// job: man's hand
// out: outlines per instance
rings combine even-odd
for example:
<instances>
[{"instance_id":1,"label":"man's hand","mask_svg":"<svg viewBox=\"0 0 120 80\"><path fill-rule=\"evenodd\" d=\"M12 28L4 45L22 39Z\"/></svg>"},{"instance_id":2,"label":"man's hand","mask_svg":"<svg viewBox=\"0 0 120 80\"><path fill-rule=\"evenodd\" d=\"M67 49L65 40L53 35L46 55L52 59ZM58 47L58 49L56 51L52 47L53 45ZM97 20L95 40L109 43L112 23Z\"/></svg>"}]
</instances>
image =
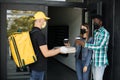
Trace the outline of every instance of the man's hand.
<instances>
[{"instance_id":1,"label":"man's hand","mask_svg":"<svg viewBox=\"0 0 120 80\"><path fill-rule=\"evenodd\" d=\"M87 70L87 66L84 66L83 71L84 72L88 71Z\"/></svg>"},{"instance_id":2,"label":"man's hand","mask_svg":"<svg viewBox=\"0 0 120 80\"><path fill-rule=\"evenodd\" d=\"M68 53L68 49L67 48L63 46L64 47L60 47L60 52L64 54L67 54Z\"/></svg>"},{"instance_id":3,"label":"man's hand","mask_svg":"<svg viewBox=\"0 0 120 80\"><path fill-rule=\"evenodd\" d=\"M77 40L74 42L78 45L81 45L83 48L85 46L85 42L81 40Z\"/></svg>"}]
</instances>

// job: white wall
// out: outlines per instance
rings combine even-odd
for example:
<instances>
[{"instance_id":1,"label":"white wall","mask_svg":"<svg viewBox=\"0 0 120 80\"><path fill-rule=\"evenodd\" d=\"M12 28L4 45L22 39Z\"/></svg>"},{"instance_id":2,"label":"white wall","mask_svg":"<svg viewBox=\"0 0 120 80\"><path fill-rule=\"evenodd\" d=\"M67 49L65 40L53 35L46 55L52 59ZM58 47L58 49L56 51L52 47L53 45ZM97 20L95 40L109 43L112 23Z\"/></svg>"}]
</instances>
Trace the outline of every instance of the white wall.
<instances>
[{"instance_id":1,"label":"white wall","mask_svg":"<svg viewBox=\"0 0 120 80\"><path fill-rule=\"evenodd\" d=\"M74 43L74 41L75 37L79 35L80 31L80 26L82 22L81 19L82 21L82 9L78 8L68 8L60 7L62 8L58 7L49 7L48 10L48 16L52 18L51 19L49 22L49 26L50 26L54 25L52 26L61 25L68 25L69 27L69 39L72 46ZM55 58L66 65L74 70L75 70L75 60L74 55L76 54L69 54L68 57L66 57L59 55L55 57Z\"/></svg>"}]
</instances>

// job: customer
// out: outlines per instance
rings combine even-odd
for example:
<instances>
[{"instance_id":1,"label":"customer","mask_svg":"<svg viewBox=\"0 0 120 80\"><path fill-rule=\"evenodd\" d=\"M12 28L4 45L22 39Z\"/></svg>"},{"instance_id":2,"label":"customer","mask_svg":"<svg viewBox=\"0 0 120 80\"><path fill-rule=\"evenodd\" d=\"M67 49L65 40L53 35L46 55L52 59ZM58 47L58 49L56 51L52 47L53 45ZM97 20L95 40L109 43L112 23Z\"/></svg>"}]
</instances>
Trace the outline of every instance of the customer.
<instances>
[{"instance_id":1,"label":"customer","mask_svg":"<svg viewBox=\"0 0 120 80\"><path fill-rule=\"evenodd\" d=\"M76 43L80 45L81 45L86 48L91 49L93 50L92 63L92 67L93 79L96 80L101 80L103 79L104 71L106 67L108 64L107 52L108 50L109 37L110 37L109 33L104 27L102 24L103 23L102 18L102 16L98 15L97 15L93 18L94 24L94 30L95 28L94 33L94 42L93 44L85 42L81 40L76 40Z\"/></svg>"},{"instance_id":2,"label":"customer","mask_svg":"<svg viewBox=\"0 0 120 80\"><path fill-rule=\"evenodd\" d=\"M89 80L90 71L91 67L90 69L91 65L90 67L92 52L92 50L87 49L89 48L84 48L78 44L75 44L76 48L75 59L76 63L75 61L77 76L78 80ZM81 33L79 37L77 37L77 39L78 41L81 37L81 40L89 43L93 43L93 39L94 38L90 37L90 33L88 32L90 32L89 25L86 23L84 24L80 27L80 31ZM68 43L69 44L64 44L67 46L70 44Z\"/></svg>"}]
</instances>

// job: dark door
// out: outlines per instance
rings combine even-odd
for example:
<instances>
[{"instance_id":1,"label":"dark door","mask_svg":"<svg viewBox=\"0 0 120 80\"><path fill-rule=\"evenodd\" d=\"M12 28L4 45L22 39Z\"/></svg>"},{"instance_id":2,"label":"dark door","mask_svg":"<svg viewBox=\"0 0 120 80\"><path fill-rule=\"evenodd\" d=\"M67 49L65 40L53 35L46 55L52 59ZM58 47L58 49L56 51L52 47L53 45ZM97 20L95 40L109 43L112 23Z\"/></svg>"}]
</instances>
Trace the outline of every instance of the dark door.
<instances>
[{"instance_id":1,"label":"dark door","mask_svg":"<svg viewBox=\"0 0 120 80\"><path fill-rule=\"evenodd\" d=\"M91 35L93 35L93 29L94 31L93 25L92 16L97 15L101 15L102 17L102 2L101 1L99 2L91 3L86 6L86 8L83 8L82 13L82 23L90 23L88 24L92 27L90 27L91 31Z\"/></svg>"}]
</instances>

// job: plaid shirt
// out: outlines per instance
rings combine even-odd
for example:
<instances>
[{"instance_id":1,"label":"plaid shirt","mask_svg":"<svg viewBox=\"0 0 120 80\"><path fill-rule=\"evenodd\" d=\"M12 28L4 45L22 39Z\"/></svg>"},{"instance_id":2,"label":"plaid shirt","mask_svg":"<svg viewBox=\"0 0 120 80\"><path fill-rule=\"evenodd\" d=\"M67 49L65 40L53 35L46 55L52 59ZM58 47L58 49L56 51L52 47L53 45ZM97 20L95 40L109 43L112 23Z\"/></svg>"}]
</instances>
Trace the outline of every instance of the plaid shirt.
<instances>
[{"instance_id":1,"label":"plaid shirt","mask_svg":"<svg viewBox=\"0 0 120 80\"><path fill-rule=\"evenodd\" d=\"M104 27L100 27L99 29L94 31L94 43L93 44L85 43L85 47L86 47L93 50L92 62L94 66L100 67L98 66L108 65L107 52L108 48L109 38L110 37L109 33Z\"/></svg>"}]
</instances>

